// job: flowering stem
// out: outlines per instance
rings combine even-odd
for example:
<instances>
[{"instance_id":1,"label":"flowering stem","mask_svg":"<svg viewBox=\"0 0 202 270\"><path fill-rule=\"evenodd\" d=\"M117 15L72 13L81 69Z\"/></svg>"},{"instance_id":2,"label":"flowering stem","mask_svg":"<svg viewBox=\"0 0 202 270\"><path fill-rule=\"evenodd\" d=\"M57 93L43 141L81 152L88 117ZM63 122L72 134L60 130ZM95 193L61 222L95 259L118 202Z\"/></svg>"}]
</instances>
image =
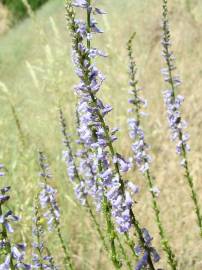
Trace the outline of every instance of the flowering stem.
<instances>
[{"instance_id":1,"label":"flowering stem","mask_svg":"<svg viewBox=\"0 0 202 270\"><path fill-rule=\"evenodd\" d=\"M6 246L6 252L9 252L6 254L10 254L10 264L11 270L15 270L15 269L12 256L11 245L8 239L7 231L5 226L6 225L2 224L2 230L1 235L2 233L2 238L6 240L7 241ZM3 213L2 208L0 204L0 217Z\"/></svg>"},{"instance_id":2,"label":"flowering stem","mask_svg":"<svg viewBox=\"0 0 202 270\"><path fill-rule=\"evenodd\" d=\"M104 131L108 145L112 158L115 156L115 151L112 143L110 137L109 133L108 128L102 115L99 110L96 110L99 120L104 130ZM133 212L131 208L130 212L131 212L133 224L137 232L142 245L146 249L147 249L144 239L142 235L141 228L140 230L139 224L136 220ZM119 168L118 161L114 163L114 166L115 170L119 177L120 185L121 185L120 188L124 196L125 192L124 191L124 182L123 182ZM95 108L99 108L97 105L97 100L93 93L90 90L90 95L93 105ZM155 270L151 257L150 251L148 248L148 255L149 253L148 263L150 266L152 270L154 269ZM114 251L114 245L112 242L111 246L113 249ZM87 81L87 85L90 85L88 81L88 78ZM113 243L113 236L111 239ZM89 45L87 46L90 46L90 42L89 40Z\"/></svg>"},{"instance_id":3,"label":"flowering stem","mask_svg":"<svg viewBox=\"0 0 202 270\"><path fill-rule=\"evenodd\" d=\"M132 218L132 222L135 228L142 246L148 253L149 254L148 259L148 263L151 269L154 270L155 270L151 257L151 253L149 249L145 244L145 241L143 237L141 229L137 220L136 219L132 209L130 209L130 214ZM112 143L110 137L109 132L104 119L101 114L99 110L97 110L97 113L100 121L104 130L107 142L108 142L108 145L112 158L115 156L115 151ZM124 184L119 168L118 162L115 162L114 165L115 170L119 177L119 179L121 187L120 187L124 196ZM96 106L96 98L91 92L91 95L90 95L93 102L94 106Z\"/></svg>"},{"instance_id":4,"label":"flowering stem","mask_svg":"<svg viewBox=\"0 0 202 270\"><path fill-rule=\"evenodd\" d=\"M112 251L111 258L113 263L116 269L120 269L121 267L120 263L117 258L115 242L116 234L115 232L113 223L111 219L111 211L110 206L106 197L104 195L103 203L103 207L107 224L107 229L111 245L111 253ZM86 28L88 35L92 34L91 33L91 9L90 4L91 6L91 0L87 0L88 5L87 12L87 30ZM89 50L91 46L90 37L90 36L88 36L87 39L87 47ZM102 171L101 168L101 164L99 164L99 168L100 172Z\"/></svg>"},{"instance_id":5,"label":"flowering stem","mask_svg":"<svg viewBox=\"0 0 202 270\"><path fill-rule=\"evenodd\" d=\"M132 221L138 235L138 237L142 246L145 250L146 251L147 251L149 255L148 258L148 264L150 268L150 270L155 270L155 268L152 261L151 254L149 247L145 244L145 241L142 234L141 228L139 224L139 223L135 217L134 213L133 212L131 208L130 212L132 219Z\"/></svg>"},{"instance_id":6,"label":"flowering stem","mask_svg":"<svg viewBox=\"0 0 202 270\"><path fill-rule=\"evenodd\" d=\"M91 106L95 109L95 113L99 121L100 125L104 131L105 140L106 140L112 160L115 156L115 152L110 136L108 128L105 122L104 117L101 112L98 104L97 103L97 99L91 89L91 82L90 80L91 76L90 71L86 68L85 63L86 57L90 61L90 57L85 55L80 51L79 46L79 41L82 41L82 37L77 36L77 26L75 23L75 14L70 2L68 2L67 7L67 12L68 16L67 18L71 32L73 36L73 49L76 53L78 58L77 61L82 72L82 82L88 90L88 94L91 100ZM148 263L149 267L153 270L155 269L152 260L152 256L150 248L147 245L144 239L142 231L137 221L131 208L130 209L130 214L132 222L137 232L142 248L147 252L148 256ZM125 187L121 175L119 168L118 161L114 163L114 169L119 178L120 188L123 198L125 197ZM87 29L90 29L89 21ZM91 10L90 7L88 12ZM86 33L89 34L91 33Z\"/></svg>"},{"instance_id":7,"label":"flowering stem","mask_svg":"<svg viewBox=\"0 0 202 270\"><path fill-rule=\"evenodd\" d=\"M71 264L71 259L68 251L66 246L61 232L60 223L57 219L57 218L54 211L53 207L50 204L51 210L51 212L54 218L54 220L55 224L58 237L60 241L61 246L63 250L65 256L64 258L64 262L65 270L69 270L68 269L72 270L74 269L72 263Z\"/></svg>"},{"instance_id":8,"label":"flowering stem","mask_svg":"<svg viewBox=\"0 0 202 270\"><path fill-rule=\"evenodd\" d=\"M163 40L163 44L164 52L163 50L165 60L168 70L168 74L169 80L167 80L170 85L171 89L172 96L171 96L173 104L175 102L176 98L176 89L174 81L173 73L174 67L171 61L171 54L169 49L170 43L170 33L168 25L168 13L167 0L163 0L163 35L164 33ZM202 217L200 208L192 176L191 177L188 161L187 152L185 143L183 141L183 133L181 129L180 128L178 135L179 141L183 142L182 143L181 150L182 150L181 154L183 159L184 159L184 163L183 165L185 172L185 177L190 188L191 192L191 197L193 201L197 218L198 226L199 224L200 234L202 238ZM179 120L180 124L182 122L181 117Z\"/></svg>"},{"instance_id":9,"label":"flowering stem","mask_svg":"<svg viewBox=\"0 0 202 270\"><path fill-rule=\"evenodd\" d=\"M54 210L53 206L51 202L50 204L51 200L49 193L46 194L46 195L49 199L49 203L51 214L54 220L54 222L59 240L65 256L64 259L64 264L65 270L69 270L67 269L73 270L74 268L71 262L71 259L68 251L66 246L62 235L60 226L60 222L57 217L55 213L55 208ZM48 184L47 180L46 171L43 161L44 160L43 153L41 152L39 152L39 156L40 164L42 170L45 187L45 190L47 190Z\"/></svg>"},{"instance_id":10,"label":"flowering stem","mask_svg":"<svg viewBox=\"0 0 202 270\"><path fill-rule=\"evenodd\" d=\"M67 132L67 127L63 113L61 109L59 109L61 126L62 126L62 133L64 137L64 143L68 151L70 157L73 162L74 169L74 173L76 178L79 183L81 182L81 180L75 161L75 157L74 157L70 143L70 141ZM96 218L93 213L93 211L89 202L87 198L86 200L86 204L92 219L94 223L101 240L102 240L104 248L108 253L108 248L106 243L105 238L96 219ZM78 117L77 115L77 120L79 121ZM86 155L88 154L85 151ZM92 170L91 167L90 169ZM84 145L83 146L84 148ZM87 156L86 157L87 159Z\"/></svg>"},{"instance_id":11,"label":"flowering stem","mask_svg":"<svg viewBox=\"0 0 202 270\"><path fill-rule=\"evenodd\" d=\"M139 96L138 95L138 88L137 86L138 82L136 78L136 72L137 72L135 60L134 60L132 44L135 34L133 34L129 40L127 44L128 55L129 59L129 63L130 73L129 71L130 79L130 84L132 87L132 92L134 96L134 100L133 98L132 103L133 104L135 108L135 112L136 128L137 129L141 130L141 134L137 133L135 136L137 137L137 141L143 141L143 147L142 152L146 151L147 145L144 138L144 132L141 128L141 116L140 112L141 106L141 100ZM149 166L148 168L145 172L144 175L148 183L150 193L152 197L152 201L154 213L155 213L156 221L161 239L161 242L163 246L163 248L167 255L169 264L173 270L177 270L177 262L175 258L175 256L171 248L167 239L166 238L165 230L160 217L160 208L158 204L154 190L154 186L152 177L151 176ZM148 164L148 156L144 156L142 159L142 163L144 164Z\"/></svg>"},{"instance_id":12,"label":"flowering stem","mask_svg":"<svg viewBox=\"0 0 202 270\"><path fill-rule=\"evenodd\" d=\"M120 264L116 258L117 258L115 245L114 241L116 237L119 242L119 246L122 247L122 253L124 256L124 258L128 258L123 247L114 229L113 224L111 219L111 215L110 211L109 213L107 212L111 210L109 204L106 198L104 199L107 204L105 207L103 202L103 208L105 209L104 214L105 212L108 226L108 231L110 231L109 237L111 243L111 247L113 247L112 256L110 256L110 258L114 264L115 266L120 265ZM74 174L79 183L80 181L81 183L81 179L76 165L75 158L72 151L69 138L67 132L67 128L63 113L61 109L59 110L60 114L60 120L62 128L62 132L64 137L64 143L67 149L71 160L72 160L74 169ZM109 254L109 249L105 240L105 238L102 232L94 214L90 204L87 198L86 199L86 205L93 221L97 230L99 236L103 243L103 245L107 253ZM79 120L79 116L77 113L77 129L79 129L79 124L80 126ZM86 159L88 160L88 154L85 150L84 154ZM102 168L101 163L99 163L99 169L101 172ZM89 165L91 173L93 174L93 170L90 165ZM94 134L94 139L96 140L97 139L96 134ZM81 143L84 149L86 147L85 146L81 141ZM111 236L112 235L116 236L113 240ZM128 264L128 259L126 263Z\"/></svg>"}]
</instances>

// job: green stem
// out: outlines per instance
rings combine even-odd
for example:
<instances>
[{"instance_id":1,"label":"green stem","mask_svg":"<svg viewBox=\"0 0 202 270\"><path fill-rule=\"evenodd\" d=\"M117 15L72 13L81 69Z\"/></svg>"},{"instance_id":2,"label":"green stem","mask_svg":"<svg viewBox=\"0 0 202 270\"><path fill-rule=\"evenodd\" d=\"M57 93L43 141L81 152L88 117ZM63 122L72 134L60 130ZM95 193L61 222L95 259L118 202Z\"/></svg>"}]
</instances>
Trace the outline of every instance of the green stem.
<instances>
[{"instance_id":1,"label":"green stem","mask_svg":"<svg viewBox=\"0 0 202 270\"><path fill-rule=\"evenodd\" d=\"M142 234L141 228L139 224L139 223L135 217L134 213L133 212L131 208L130 212L132 219L133 224L138 235L138 237L142 246L143 247L145 251L147 251L149 255L148 258L148 264L150 268L150 270L155 270L155 268L152 261L150 249L145 243L145 241Z\"/></svg>"},{"instance_id":2,"label":"green stem","mask_svg":"<svg viewBox=\"0 0 202 270\"><path fill-rule=\"evenodd\" d=\"M135 248L134 250L135 245L134 241L129 238L129 235L126 231L124 234L126 241L126 243L131 250L133 255L134 255L137 260L138 257L135 252Z\"/></svg>"},{"instance_id":3,"label":"green stem","mask_svg":"<svg viewBox=\"0 0 202 270\"><path fill-rule=\"evenodd\" d=\"M38 202L38 195L35 200L35 220L36 218L35 225L36 231L37 245L36 249L37 249L39 255L40 261L40 270L43 270L43 265L42 267L43 261L43 257L42 250L40 246L41 241L41 237L39 231L39 223L40 219L38 205L37 206Z\"/></svg>"},{"instance_id":4,"label":"green stem","mask_svg":"<svg viewBox=\"0 0 202 270\"><path fill-rule=\"evenodd\" d=\"M177 261L168 241L168 240L166 237L164 229L160 216L160 210L156 197L155 193L153 191L154 186L153 183L151 175L149 170L147 170L145 176L147 179L150 190L151 196L152 194L152 199L153 209L155 213L157 226L158 226L159 232L161 238L161 242L164 250L166 253L168 258L168 262L172 269L175 270L177 269Z\"/></svg>"},{"instance_id":5,"label":"green stem","mask_svg":"<svg viewBox=\"0 0 202 270\"><path fill-rule=\"evenodd\" d=\"M95 216L90 205L88 201L86 201L86 204L89 211L91 217L94 223L99 236L102 241L104 247L107 253L109 252L109 250L107 244L105 240L105 238L100 228L100 226L97 221Z\"/></svg>"},{"instance_id":6,"label":"green stem","mask_svg":"<svg viewBox=\"0 0 202 270\"><path fill-rule=\"evenodd\" d=\"M117 255L115 243L116 234L115 232L113 223L111 219L111 210L110 208L106 197L104 197L103 202L103 208L105 215L105 216L107 223L107 229L109 238L111 245L111 258L114 265L116 269L120 269L121 267L121 265L118 259L117 260Z\"/></svg>"},{"instance_id":7,"label":"green stem","mask_svg":"<svg viewBox=\"0 0 202 270\"><path fill-rule=\"evenodd\" d=\"M132 264L131 263L129 259L127 254L126 253L124 248L121 242L119 236L118 238L118 234L116 237L119 245L119 247L124 258L129 269L132 270L133 270ZM134 251L134 248L133 249Z\"/></svg>"},{"instance_id":8,"label":"green stem","mask_svg":"<svg viewBox=\"0 0 202 270\"><path fill-rule=\"evenodd\" d=\"M198 200L196 192L194 186L193 179L190 173L187 157L187 155L184 145L183 148L183 156L185 160L184 169L185 167L185 176L187 180L189 186L191 190L191 197L194 203L196 215L197 216L197 220L200 230L200 235L202 238L202 218L201 211Z\"/></svg>"},{"instance_id":9,"label":"green stem","mask_svg":"<svg viewBox=\"0 0 202 270\"><path fill-rule=\"evenodd\" d=\"M72 270L74 269L72 263L71 264L71 259L68 251L63 238L61 231L59 222L56 219L55 221L56 227L58 236L61 244L61 246L65 255L64 261L65 265L65 269L69 269Z\"/></svg>"}]
</instances>

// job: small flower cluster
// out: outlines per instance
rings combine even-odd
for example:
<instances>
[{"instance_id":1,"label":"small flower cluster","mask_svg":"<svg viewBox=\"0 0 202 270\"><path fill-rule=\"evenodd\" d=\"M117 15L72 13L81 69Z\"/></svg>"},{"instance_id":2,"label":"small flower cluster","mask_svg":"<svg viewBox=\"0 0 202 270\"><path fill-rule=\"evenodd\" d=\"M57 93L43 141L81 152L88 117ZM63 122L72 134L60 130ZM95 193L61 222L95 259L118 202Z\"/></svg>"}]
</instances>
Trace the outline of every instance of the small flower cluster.
<instances>
[{"instance_id":1,"label":"small flower cluster","mask_svg":"<svg viewBox=\"0 0 202 270\"><path fill-rule=\"evenodd\" d=\"M180 108L184 99L184 97L180 95L176 95L176 89L181 83L179 76L174 76L172 72L176 69L175 62L175 58L173 53L170 49L171 46L169 24L168 19L167 1L165 1L163 8L163 35L162 42L163 49L162 54L165 60L167 67L161 70L163 77L166 83L170 84L170 88L163 93L165 105L166 105L167 109L168 120L172 135L172 140L177 142L176 149L177 154L181 157L181 163L184 167L185 162L184 153L190 150L188 143L189 138L189 134L183 131L187 127L187 123L181 118Z\"/></svg>"},{"instance_id":2,"label":"small flower cluster","mask_svg":"<svg viewBox=\"0 0 202 270\"><path fill-rule=\"evenodd\" d=\"M0 246L1 254L5 254L5 258L4 262L0 265L0 270L20 269L24 269L28 270L31 269L31 265L24 263L25 252L26 248L26 244L23 243L13 244L11 242L8 235L14 232L13 228L11 224L13 222L18 222L20 218L16 216L11 210L7 210L6 213L3 213L3 206L10 198L10 196L6 193L10 191L10 186L8 186L3 188L0 190L0 218L1 230L0 235L1 239L0 242ZM4 174L1 170L0 172L0 176L4 176ZM0 170L4 167L0 164Z\"/></svg>"},{"instance_id":3,"label":"small flower cluster","mask_svg":"<svg viewBox=\"0 0 202 270\"><path fill-rule=\"evenodd\" d=\"M135 140L135 141L132 145L132 150L134 154L134 159L141 172L144 173L149 170L149 165L151 161L151 158L149 154L148 153L149 145L145 142L145 138L143 129L140 126L137 120L133 118L130 118L128 121L129 128L130 130L129 134L131 139Z\"/></svg>"},{"instance_id":4,"label":"small flower cluster","mask_svg":"<svg viewBox=\"0 0 202 270\"><path fill-rule=\"evenodd\" d=\"M52 230L53 228L56 224L55 223L59 222L60 214L59 208L57 204L56 197L57 192L53 187L48 184L47 180L52 178L52 174L51 176L49 165L46 162L46 158L42 152L40 152L39 155L39 161L42 172L40 174L43 180L41 184L42 189L40 193L39 198L42 209L46 209L46 213L45 211L44 216L46 218L49 230Z\"/></svg>"},{"instance_id":5,"label":"small flower cluster","mask_svg":"<svg viewBox=\"0 0 202 270\"><path fill-rule=\"evenodd\" d=\"M32 258L33 264L32 268L35 269L39 269L56 270L57 268L54 264L53 258L50 254L48 250L45 246L43 238L44 238L44 229L41 220L40 212L38 203L38 199L37 197L36 202L34 208L33 227L32 231L34 239L33 246L33 251Z\"/></svg>"},{"instance_id":6,"label":"small flower cluster","mask_svg":"<svg viewBox=\"0 0 202 270\"><path fill-rule=\"evenodd\" d=\"M144 132L140 125L140 122L141 116L145 115L145 113L141 112L141 108L147 106L147 101L141 97L139 95L140 90L137 86L138 82L136 78L137 69L136 68L136 64L133 56L132 49L132 42L134 38L134 33L131 38L129 40L127 45L129 60L129 72L130 80L129 85L131 86L132 90L128 91L132 94L132 98L129 99L129 103L133 105L133 106L134 107L129 110L130 113L135 113L135 118L130 118L128 121L130 138L135 141L132 144L132 150L134 154L134 160L139 169L142 173L144 173L149 170L149 165L151 161L151 157L148 153L149 145L146 143L145 138Z\"/></svg>"},{"instance_id":7,"label":"small flower cluster","mask_svg":"<svg viewBox=\"0 0 202 270\"><path fill-rule=\"evenodd\" d=\"M154 262L158 262L160 259L160 257L155 248L152 247L152 243L151 243L153 239L150 235L147 229L143 228L142 231L143 236L145 243L145 244L150 252L151 256L152 255ZM135 270L139 270L143 269L148 266L149 252L142 249L142 248L139 244L135 249L136 254L139 258L143 253L143 255L139 261L135 269Z\"/></svg>"},{"instance_id":8,"label":"small flower cluster","mask_svg":"<svg viewBox=\"0 0 202 270\"><path fill-rule=\"evenodd\" d=\"M75 194L77 198L82 205L85 205L86 201L87 191L85 186L85 182L82 180L77 167L76 163L76 159L73 153L71 145L71 140L70 136L67 131L67 126L62 109L59 110L60 115L60 119L61 129L63 137L63 143L65 147L65 149L62 154L63 154L63 158L66 164L67 172L68 175L70 180L74 186L74 188ZM82 166L85 168L86 163ZM82 156L82 154L80 151L80 156ZM76 143L80 144L80 141Z\"/></svg>"}]
</instances>

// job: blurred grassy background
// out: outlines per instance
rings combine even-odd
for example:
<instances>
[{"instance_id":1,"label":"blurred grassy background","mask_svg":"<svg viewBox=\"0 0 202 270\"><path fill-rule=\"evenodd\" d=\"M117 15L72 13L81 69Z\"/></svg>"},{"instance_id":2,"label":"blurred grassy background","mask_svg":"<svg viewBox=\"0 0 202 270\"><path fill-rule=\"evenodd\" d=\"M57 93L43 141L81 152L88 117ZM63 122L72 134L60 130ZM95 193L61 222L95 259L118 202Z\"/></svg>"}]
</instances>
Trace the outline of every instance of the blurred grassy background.
<instances>
[{"instance_id":1,"label":"blurred grassy background","mask_svg":"<svg viewBox=\"0 0 202 270\"><path fill-rule=\"evenodd\" d=\"M22 222L19 229L30 245L32 201L38 185L37 149L43 149L47 152L55 177L55 184L59 191L59 199L62 211L63 232L71 243L78 269L113 269L102 249L85 209L78 206L73 197L71 187L66 176L65 167L61 159L61 141L60 126L58 120L58 103L63 107L72 133L74 129L74 110L75 98L73 94L73 86L77 81L73 71L70 49L70 39L66 27L64 6L62 0L51 0L36 13L36 19L26 19L0 38L0 113L0 141L1 145L0 160L7 166L8 174L4 181L12 185L12 208L22 216ZM109 53L109 58L99 61L99 66L107 78L101 94L103 99L113 105L114 109L109 120L113 126L121 127L120 138L116 148L126 155L130 157L130 141L127 135L128 84L126 43L128 38L133 31L137 32L134 48L139 69L139 81L144 90L143 94L149 103L147 111L149 115L145 122L148 141L150 142L153 159L152 169L156 177L156 184L161 188L160 202L163 220L167 229L169 238L175 250L180 262L180 270L202 270L201 250L202 244L199 238L188 187L185 183L175 152L175 147L169 140L169 134L161 92L165 87L160 72L162 65L160 40L161 36L161 0L113 0L100 2L108 14L99 20L106 33L95 40L95 45ZM174 0L169 3L172 36L174 52L177 58L177 67L183 81L183 85L180 89L182 95L186 96L183 108L183 114L189 123L190 142L192 150L190 154L190 160L195 183L202 203L201 141L202 115L201 89L202 79L202 53L201 49L202 37L202 1ZM150 229L154 238L156 247L160 246L158 234L153 218L150 199L144 180L138 172L134 171L130 173L130 178L140 185L142 191L137 198L138 203L135 211L143 224ZM25 142L24 147L11 108L11 103L20 123ZM55 239L51 239L52 248L57 247ZM60 253L57 248L54 252L60 259ZM163 260L158 264L166 269Z\"/></svg>"}]
</instances>

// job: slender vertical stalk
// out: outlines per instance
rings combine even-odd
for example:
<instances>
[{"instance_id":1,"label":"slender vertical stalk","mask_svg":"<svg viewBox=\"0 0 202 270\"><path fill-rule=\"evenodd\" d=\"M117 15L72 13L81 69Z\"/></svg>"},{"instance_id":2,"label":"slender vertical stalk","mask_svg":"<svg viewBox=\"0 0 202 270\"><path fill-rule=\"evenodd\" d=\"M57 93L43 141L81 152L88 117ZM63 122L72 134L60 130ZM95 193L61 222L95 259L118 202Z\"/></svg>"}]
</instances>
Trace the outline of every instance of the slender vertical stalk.
<instances>
[{"instance_id":1,"label":"slender vertical stalk","mask_svg":"<svg viewBox=\"0 0 202 270\"><path fill-rule=\"evenodd\" d=\"M133 270L133 268L129 258L128 259L128 255L127 255L124 247L121 242L119 237L118 236L117 234L117 239L119 246L120 252L121 250L122 256L123 256L125 261L127 265L129 270ZM134 248L133 249L134 251Z\"/></svg>"},{"instance_id":2,"label":"slender vertical stalk","mask_svg":"<svg viewBox=\"0 0 202 270\"><path fill-rule=\"evenodd\" d=\"M107 199L104 195L103 204L103 209L105 216L107 224L107 228L108 236L110 241L111 247L111 259L116 269L120 269L121 268L121 264L117 257L118 257L115 243L116 235L113 222L112 223L111 216L111 212L110 207L108 203Z\"/></svg>"},{"instance_id":3,"label":"slender vertical stalk","mask_svg":"<svg viewBox=\"0 0 202 270\"><path fill-rule=\"evenodd\" d=\"M129 40L127 44L128 55L129 59L129 63L130 73L129 71L130 79L130 84L132 88L132 91L134 98L132 101L133 106L134 104L135 113L136 129L138 129L142 132L137 133L135 138L137 142L142 141L143 141L143 147L142 151L146 154L142 160L142 164L147 164L149 161L149 157L146 153L147 144L146 144L144 136L144 132L141 128L141 116L140 111L142 106L141 105L141 100L139 96L138 95L138 82L136 76L137 70L135 60L134 60L132 44L135 34L133 34ZM176 261L174 252L173 252L167 239L164 227L160 217L160 207L159 207L155 192L154 191L154 186L152 177L150 172L149 165L144 174L145 179L146 178L151 196L152 196L152 203L156 221L161 239L161 241L163 248L166 253L168 258L168 262L172 269L172 270L176 270L177 268L177 261Z\"/></svg>"},{"instance_id":4,"label":"slender vertical stalk","mask_svg":"<svg viewBox=\"0 0 202 270\"><path fill-rule=\"evenodd\" d=\"M176 88L178 84L175 83L175 78L173 72L175 69L173 53L171 52L169 48L171 45L170 38L170 34L168 16L168 8L167 6L168 2L167 0L163 0L163 38L162 42L163 48L163 53L167 68L167 74L168 78L166 78L166 83L167 81L171 88L171 104L175 104L177 96L177 90ZM199 204L197 195L192 176L191 175L188 160L186 145L183 140L183 136L184 134L182 128L178 128L178 138L180 143L181 141L181 155L183 159L183 166L186 180L191 192L191 197L194 204L195 211L198 225L200 230L200 235L202 238L202 217L201 210ZM182 120L180 116L178 120L177 118L177 123L178 125L182 123Z\"/></svg>"},{"instance_id":5,"label":"slender vertical stalk","mask_svg":"<svg viewBox=\"0 0 202 270\"><path fill-rule=\"evenodd\" d=\"M43 270L43 257L41 245L41 237L39 229L39 225L40 219L39 213L38 200L38 195L35 200L34 212L35 220L34 218L35 222L35 232L37 243L36 248L38 252L40 261L40 270Z\"/></svg>"},{"instance_id":6,"label":"slender vertical stalk","mask_svg":"<svg viewBox=\"0 0 202 270\"><path fill-rule=\"evenodd\" d=\"M94 223L97 231L100 238L107 253L109 252L109 249L105 240L105 238L103 234L101 228L100 230L100 225L98 223L94 214L90 205L88 201L87 200L86 204L90 215L92 220L93 220Z\"/></svg>"},{"instance_id":7,"label":"slender vertical stalk","mask_svg":"<svg viewBox=\"0 0 202 270\"><path fill-rule=\"evenodd\" d=\"M156 218L156 222L159 230L159 234L161 238L161 242L164 250L166 253L168 258L168 262L172 269L175 270L177 269L177 261L167 238L166 235L163 224L160 217L160 209L157 201L156 196L153 190L154 187L153 183L151 175L150 177L150 172L148 169L145 175L147 179L150 190L150 192L152 196L152 200L153 208Z\"/></svg>"}]
</instances>

